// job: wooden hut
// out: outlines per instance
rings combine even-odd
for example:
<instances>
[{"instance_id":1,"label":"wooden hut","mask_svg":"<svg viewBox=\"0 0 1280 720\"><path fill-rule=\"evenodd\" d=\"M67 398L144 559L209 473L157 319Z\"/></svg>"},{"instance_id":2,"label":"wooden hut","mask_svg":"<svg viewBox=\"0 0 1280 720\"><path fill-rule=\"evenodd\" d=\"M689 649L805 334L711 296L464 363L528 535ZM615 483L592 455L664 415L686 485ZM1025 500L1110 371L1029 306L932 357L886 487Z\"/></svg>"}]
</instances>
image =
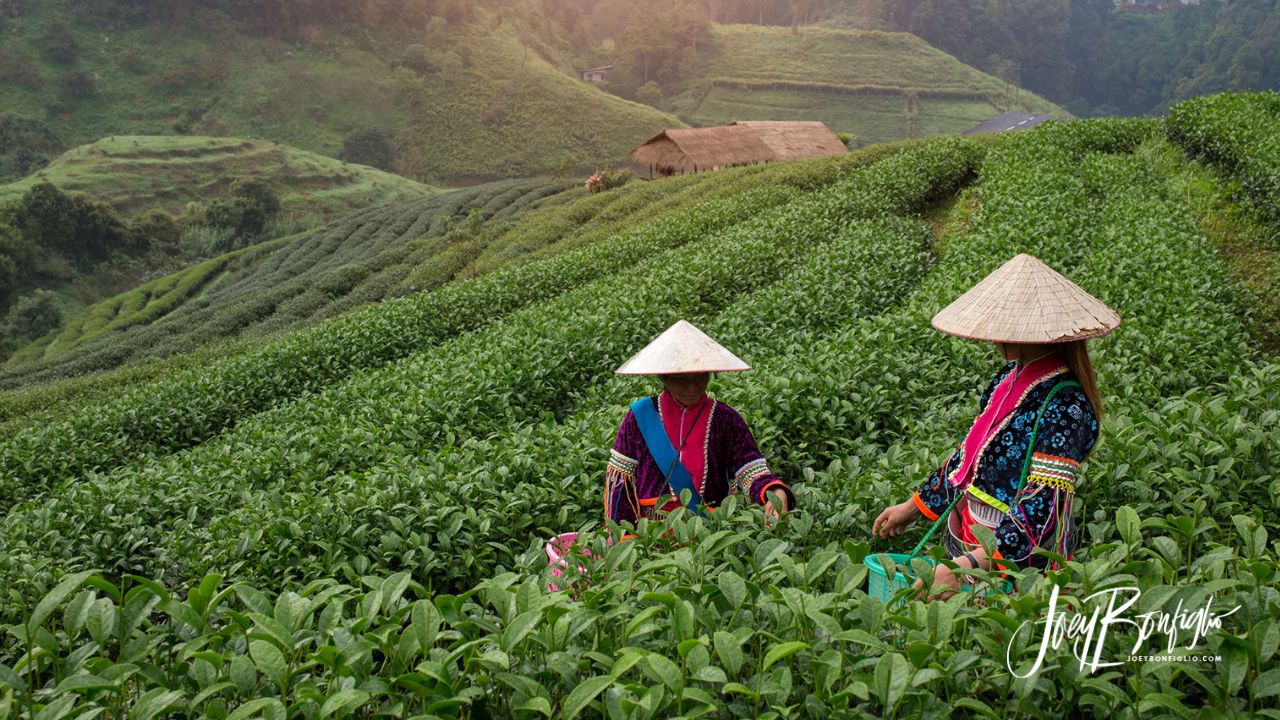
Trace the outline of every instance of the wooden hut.
<instances>
[{"instance_id":1,"label":"wooden hut","mask_svg":"<svg viewBox=\"0 0 1280 720\"><path fill-rule=\"evenodd\" d=\"M711 170L737 165L822 156L848 152L842 142L821 122L738 121L729 125L706 128L672 129L661 132L629 153L636 162L647 165L661 175Z\"/></svg>"}]
</instances>

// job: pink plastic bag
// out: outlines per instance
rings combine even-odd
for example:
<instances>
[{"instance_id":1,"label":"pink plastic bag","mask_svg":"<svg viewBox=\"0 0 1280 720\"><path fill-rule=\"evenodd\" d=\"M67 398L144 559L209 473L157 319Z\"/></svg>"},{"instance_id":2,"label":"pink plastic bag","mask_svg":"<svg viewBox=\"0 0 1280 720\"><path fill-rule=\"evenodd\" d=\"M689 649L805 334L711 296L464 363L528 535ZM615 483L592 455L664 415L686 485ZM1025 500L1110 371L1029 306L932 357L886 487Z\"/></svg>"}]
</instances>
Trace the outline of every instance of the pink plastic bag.
<instances>
[{"instance_id":1,"label":"pink plastic bag","mask_svg":"<svg viewBox=\"0 0 1280 720\"><path fill-rule=\"evenodd\" d=\"M545 550L548 556L552 575L558 577L562 575L561 568L567 568L567 562L563 556L567 554L569 549L577 539L577 533L562 533L552 538L545 546ZM552 583L548 589L554 593L560 589ZM579 573L585 574L588 569L582 566L578 566ZM589 557L596 557L589 552L583 552Z\"/></svg>"}]
</instances>

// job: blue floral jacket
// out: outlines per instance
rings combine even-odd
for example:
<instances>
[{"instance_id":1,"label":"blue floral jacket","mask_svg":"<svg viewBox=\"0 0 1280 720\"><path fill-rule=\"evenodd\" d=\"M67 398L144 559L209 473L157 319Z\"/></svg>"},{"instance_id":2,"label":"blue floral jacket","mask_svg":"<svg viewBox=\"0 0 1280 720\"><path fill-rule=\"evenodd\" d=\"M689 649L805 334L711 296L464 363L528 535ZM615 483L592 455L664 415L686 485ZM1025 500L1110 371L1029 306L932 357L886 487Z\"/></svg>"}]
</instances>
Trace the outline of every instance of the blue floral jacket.
<instances>
[{"instance_id":1,"label":"blue floral jacket","mask_svg":"<svg viewBox=\"0 0 1280 720\"><path fill-rule=\"evenodd\" d=\"M1071 386L1060 389L1050 400L1041 420L1025 486L1020 493L1018 489L1036 416L1054 386L1075 379L1075 375L1065 368L1032 384L1010 414L1001 420L990 440L981 450L973 471L975 476L965 492L1005 513L1005 518L995 529L997 551L995 556L1026 566L1045 567L1045 556L1031 554L1036 545L1069 557L1077 543L1071 516L1071 504L1081 463L1091 454L1100 428L1093 408L1082 388ZM925 516L935 521L961 490L953 486L950 479L964 463L964 438L953 453L919 488L912 499ZM981 397L979 414L985 409L996 387L1017 365L1013 361L1000 370Z\"/></svg>"}]
</instances>

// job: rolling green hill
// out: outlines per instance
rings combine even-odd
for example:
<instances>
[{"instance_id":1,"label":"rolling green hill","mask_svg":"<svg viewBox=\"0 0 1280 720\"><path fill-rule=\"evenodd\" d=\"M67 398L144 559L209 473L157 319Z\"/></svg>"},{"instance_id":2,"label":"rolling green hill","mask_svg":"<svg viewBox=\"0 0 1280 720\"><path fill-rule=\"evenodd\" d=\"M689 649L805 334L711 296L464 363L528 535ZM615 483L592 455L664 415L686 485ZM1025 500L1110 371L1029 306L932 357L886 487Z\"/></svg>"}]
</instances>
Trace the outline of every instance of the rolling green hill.
<instances>
[{"instance_id":1,"label":"rolling green hill","mask_svg":"<svg viewBox=\"0 0 1280 720\"><path fill-rule=\"evenodd\" d=\"M699 204L772 184L807 188L830 183L843 173L918 143L899 143L828 158L764 166L752 166L650 182L633 181L622 187L596 195L546 179L500 181L427 197L390 203L345 216L311 232L275 240L196 264L85 308L60 329L16 352L0 370L0 386L8 387L75 376L182 353L209 342L262 337L307 326L371 303L432 291L443 286L576 251L650 221L687 211Z\"/></svg>"},{"instance_id":2,"label":"rolling green hill","mask_svg":"<svg viewBox=\"0 0 1280 720\"><path fill-rule=\"evenodd\" d=\"M116 135L194 134L268 140L330 156L339 155L345 134L358 128L379 126L397 136L402 175L436 182L519 177L547 172L572 157L580 172L625 161L625 154L657 131L683 125L676 117L608 94L561 71L566 62L541 43L526 50L512 26L477 8L473 20L428 37L403 29L375 34L356 26L312 27L307 39L293 42L233 33L215 23L123 27L76 21L81 15L60 12L57 3L35 3L17 19L0 21L9 28L0 44L0 116L38 121L68 144L81 144ZM432 43L432 50L449 59L434 70L421 72L399 65L409 41ZM53 22L65 18L75 49L72 59L54 60L45 49Z\"/></svg>"},{"instance_id":3,"label":"rolling green hill","mask_svg":"<svg viewBox=\"0 0 1280 720\"><path fill-rule=\"evenodd\" d=\"M672 97L667 107L695 126L722 124L739 119L772 120L821 120L835 131L852 133L864 144L898 139L956 133L1009 109L1065 116L1064 110L1026 91L1018 91L936 49L911 34L809 27L793 33L790 29L749 25L714 25L714 42L698 66L698 77L690 83L696 90Z\"/></svg>"},{"instance_id":4,"label":"rolling green hill","mask_svg":"<svg viewBox=\"0 0 1280 720\"><path fill-rule=\"evenodd\" d=\"M191 136L115 136L67 151L46 168L18 182L0 185L0 204L17 200L35 184L47 180L66 192L80 193L112 205L123 218L152 208L179 214L190 201L207 201L221 195L237 177L261 177L275 184L280 195L283 214L333 217L376 204L425 196L439 190L394 174L265 141Z\"/></svg>"}]
</instances>

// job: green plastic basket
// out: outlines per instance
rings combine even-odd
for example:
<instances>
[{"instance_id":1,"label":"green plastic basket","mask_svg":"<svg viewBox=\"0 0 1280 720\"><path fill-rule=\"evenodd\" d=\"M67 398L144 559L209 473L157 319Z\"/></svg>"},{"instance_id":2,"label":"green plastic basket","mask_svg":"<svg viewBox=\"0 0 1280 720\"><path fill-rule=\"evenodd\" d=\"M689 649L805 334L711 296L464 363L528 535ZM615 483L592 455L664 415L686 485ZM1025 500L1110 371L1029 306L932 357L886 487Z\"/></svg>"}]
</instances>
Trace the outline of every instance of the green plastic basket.
<instances>
[{"instance_id":1,"label":"green plastic basket","mask_svg":"<svg viewBox=\"0 0 1280 720\"><path fill-rule=\"evenodd\" d=\"M895 562L895 577L890 581L886 570L881 564L876 554L868 555L864 561L869 570L869 594L886 602L890 601L899 590L912 586L917 578L910 565L911 555L896 553L882 553ZM1002 581L999 586L1006 592L1011 592L1014 586L1008 581ZM965 591L973 589L973 584L961 583L961 590ZM937 562L928 557L921 557L933 567ZM983 597L993 595L995 591L988 591Z\"/></svg>"},{"instance_id":2,"label":"green plastic basket","mask_svg":"<svg viewBox=\"0 0 1280 720\"><path fill-rule=\"evenodd\" d=\"M890 581L886 570L881 564L877 555L873 554L866 557L864 561L869 570L869 594L887 602L891 599L898 590L909 587L913 584L917 578L910 566L911 555L897 553L885 553L895 564L895 577ZM923 558L932 565L933 561L929 558Z\"/></svg>"}]
</instances>

